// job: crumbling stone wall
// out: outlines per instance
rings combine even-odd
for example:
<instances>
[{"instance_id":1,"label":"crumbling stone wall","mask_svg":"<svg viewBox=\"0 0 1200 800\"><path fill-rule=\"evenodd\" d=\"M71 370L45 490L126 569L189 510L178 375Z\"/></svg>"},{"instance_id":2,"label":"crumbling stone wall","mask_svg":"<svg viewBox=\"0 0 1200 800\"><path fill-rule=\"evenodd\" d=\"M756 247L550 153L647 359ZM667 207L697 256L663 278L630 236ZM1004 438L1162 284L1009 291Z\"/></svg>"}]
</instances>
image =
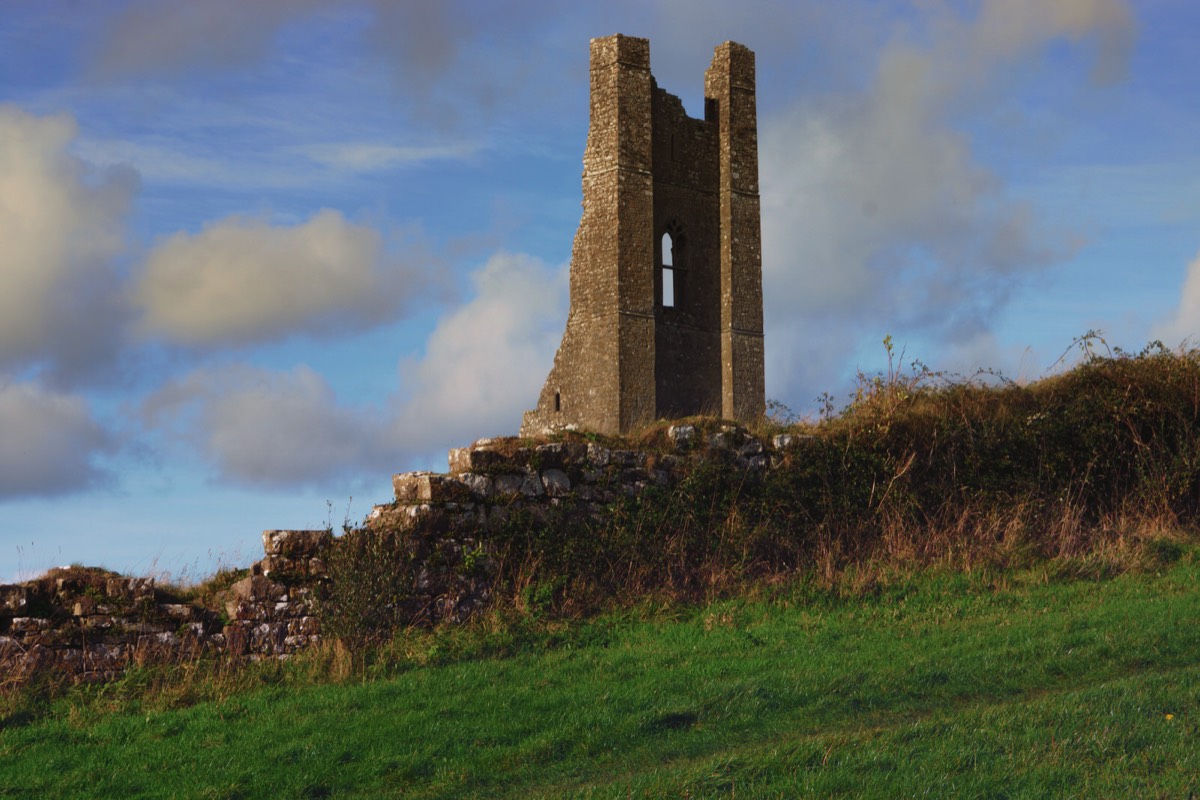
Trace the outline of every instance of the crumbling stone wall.
<instances>
[{"instance_id":1,"label":"crumbling stone wall","mask_svg":"<svg viewBox=\"0 0 1200 800\"><path fill-rule=\"evenodd\" d=\"M323 557L333 541L329 531L273 531L262 533L266 557L251 568L247 576L228 587L221 608L209 608L177 598L150 578L128 578L99 569L75 567L52 571L48 577L20 585L0 586L0 677L4 683L24 681L36 676L85 681L109 680L119 675L131 664L176 663L207 655L222 654L238 658L284 657L319 641L314 592L324 576Z\"/></svg>"},{"instance_id":2,"label":"crumbling stone wall","mask_svg":"<svg viewBox=\"0 0 1200 800\"><path fill-rule=\"evenodd\" d=\"M224 591L216 608L182 601L150 578L129 578L90 568L75 568L21 585L0 587L0 683L21 682L38 675L67 680L97 681L115 678L131 664L176 663L203 656L251 659L286 657L320 642L323 632L317 596L329 577L329 562L342 539L325 530L264 530L264 557ZM510 439L486 439L449 452L449 473L411 472L392 476L396 501L375 507L366 520L365 535L385 528L407 535L416 563L405 609L411 625L463 622L488 604L492 596L493 543L488 535L516 513L543 514L564 505L583 515L600 515L614 502L643 493L648 487L673 485L716 449L732 467L762 476L802 437L786 435L767 443L730 424L705 434L691 424L669 427L666 448L653 451L615 448L579 439L532 445Z\"/></svg>"},{"instance_id":3,"label":"crumbling stone wall","mask_svg":"<svg viewBox=\"0 0 1200 800\"><path fill-rule=\"evenodd\" d=\"M765 408L761 273L761 248L754 54L746 47L729 41L717 47L705 80L705 118L688 118L679 99L658 87L650 71L648 40L618 35L592 40L590 126L584 158L582 216L572 252L569 315L563 339L535 410L525 413L522 436L570 426L602 433L623 433L656 418L674 418L703 413L746 422L761 417Z\"/></svg>"},{"instance_id":4,"label":"crumbling stone wall","mask_svg":"<svg viewBox=\"0 0 1200 800\"><path fill-rule=\"evenodd\" d=\"M110 679L120 674L128 664L192 654L220 629L215 620L190 605L165 602L156 590L154 579L110 576L96 570L71 570L62 576L15 586L0 586L0 676L5 684L24 681L35 675L54 675L89 681Z\"/></svg>"}]
</instances>

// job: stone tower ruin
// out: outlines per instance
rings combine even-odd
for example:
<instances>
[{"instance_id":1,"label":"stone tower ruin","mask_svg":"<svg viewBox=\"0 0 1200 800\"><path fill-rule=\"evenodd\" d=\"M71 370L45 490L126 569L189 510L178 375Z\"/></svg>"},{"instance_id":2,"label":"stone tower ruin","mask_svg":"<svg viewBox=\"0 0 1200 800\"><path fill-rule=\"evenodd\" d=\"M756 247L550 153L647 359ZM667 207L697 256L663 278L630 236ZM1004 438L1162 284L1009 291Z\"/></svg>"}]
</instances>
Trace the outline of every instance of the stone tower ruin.
<instances>
[{"instance_id":1,"label":"stone tower ruin","mask_svg":"<svg viewBox=\"0 0 1200 800\"><path fill-rule=\"evenodd\" d=\"M520 433L527 436L570 425L601 433L624 433L650 420L704 413L747 422L762 416L765 411L760 222L754 53L733 41L718 46L706 75L704 119L687 117L680 99L659 88L650 71L648 39L616 35L591 41L590 126L584 157L582 218L574 243L570 272L570 310L564 335L535 410L526 412Z\"/></svg>"}]
</instances>

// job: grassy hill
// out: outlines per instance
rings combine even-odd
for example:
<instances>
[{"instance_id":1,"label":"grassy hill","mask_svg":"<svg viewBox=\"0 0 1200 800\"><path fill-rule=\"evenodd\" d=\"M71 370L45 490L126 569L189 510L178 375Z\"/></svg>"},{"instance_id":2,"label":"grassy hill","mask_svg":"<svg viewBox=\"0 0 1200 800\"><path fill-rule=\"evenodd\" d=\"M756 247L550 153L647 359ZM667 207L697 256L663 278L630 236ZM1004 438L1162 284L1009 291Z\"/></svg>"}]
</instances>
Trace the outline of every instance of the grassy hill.
<instances>
[{"instance_id":1,"label":"grassy hill","mask_svg":"<svg viewBox=\"0 0 1200 800\"><path fill-rule=\"evenodd\" d=\"M176 708L161 695L114 699L98 688L89 701L61 699L40 714L8 715L0 732L0 797L612 797L974 796L1185 797L1200 789L1200 624L1200 553L1187 545L1172 564L1100 581L1064 578L1047 568L991 573L928 572L853 598L799 584L774 593L671 611L639 609L497 642L487 630L409 635L371 671L340 682L315 682L301 665L262 666L258 687Z\"/></svg>"},{"instance_id":2,"label":"grassy hill","mask_svg":"<svg viewBox=\"0 0 1200 800\"><path fill-rule=\"evenodd\" d=\"M0 694L0 797L71 796L223 797L395 797L1186 796L1200 789L1200 624L1200 538L1200 354L1153 348L1139 354L1092 355L1074 369L1025 386L994 380L949 379L920 367L863 377L849 405L815 424L766 423L759 436L786 431L804 438L758 480L716 455L678 483L617 504L601 518L514 516L495 536L493 605L468 626L394 630L386 614L364 627L366 603L411 581L399 534L350 530L326 600L332 624L326 647L291 661L236 667L205 661L135 670L120 682L65 691L49 682ZM664 424L621 445L666 452Z\"/></svg>"}]
</instances>

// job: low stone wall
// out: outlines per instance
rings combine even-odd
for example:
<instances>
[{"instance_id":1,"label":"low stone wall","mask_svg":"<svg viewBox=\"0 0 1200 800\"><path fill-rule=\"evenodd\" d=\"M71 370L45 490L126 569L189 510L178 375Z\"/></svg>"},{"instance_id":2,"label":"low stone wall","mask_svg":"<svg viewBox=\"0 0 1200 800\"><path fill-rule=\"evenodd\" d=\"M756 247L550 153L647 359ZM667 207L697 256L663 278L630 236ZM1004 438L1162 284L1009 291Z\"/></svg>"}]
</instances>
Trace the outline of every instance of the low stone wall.
<instances>
[{"instance_id":1,"label":"low stone wall","mask_svg":"<svg viewBox=\"0 0 1200 800\"><path fill-rule=\"evenodd\" d=\"M191 605L168 602L158 594L153 579L110 576L95 570L73 570L35 583L0 587L0 673L5 683L25 680L34 675L54 675L86 680L101 680L117 676L128 664L163 658L178 658L194 652L219 633L213 616Z\"/></svg>"},{"instance_id":2,"label":"low stone wall","mask_svg":"<svg viewBox=\"0 0 1200 800\"><path fill-rule=\"evenodd\" d=\"M417 555L426 565L417 571L411 591L411 612L407 618L417 625L464 621L491 600L490 561L496 554L489 534L519 512L548 521L554 509L570 511L569 517L557 516L557 524L569 524L581 516L599 518L615 501L638 496L651 486L670 487L682 479L699 459L719 458L734 468L759 476L807 437L778 435L770 444L754 437L738 425L724 425L706 434L692 424L669 427L657 448L641 450L615 448L580 437L532 446L515 439L482 439L470 446L449 451L449 473L411 472L393 475L395 502L375 506L365 521L368 529L408 532Z\"/></svg>"},{"instance_id":3,"label":"low stone wall","mask_svg":"<svg viewBox=\"0 0 1200 800\"><path fill-rule=\"evenodd\" d=\"M704 437L692 424L667 428L668 447L666 452L609 448L596 442L572 441L513 447L513 440L487 439L449 452L449 473L411 472L393 476L396 502L375 507L367 519L368 526L487 529L489 525L504 520L513 509L558 505L569 497L574 504L597 512L619 498L637 496L650 485L668 486L682 478L695 458L718 451L734 465L755 473L769 469L771 456L798 444L801 437L786 435L776 437L772 447L748 434L742 427L727 425Z\"/></svg>"},{"instance_id":4,"label":"low stone wall","mask_svg":"<svg viewBox=\"0 0 1200 800\"><path fill-rule=\"evenodd\" d=\"M209 607L183 600L147 578L129 578L86 567L57 570L34 582L0 588L0 682L24 681L37 674L83 681L111 679L131 664L188 660L207 653L236 658L286 657L320 641L317 595L329 576L329 561L341 539L329 531L273 530L263 532L264 558L251 566L247 575L225 589ZM521 510L534 515L568 502L574 513L598 515L617 499L638 496L650 486L669 486L680 480L699 458L719 458L751 474L762 474L805 437L777 436L770 444L755 438L739 427L727 425L704 435L691 424L668 428L665 446L655 451L620 449L580 439L534 445L511 439L487 439L449 453L449 473L413 472L394 475L395 502L376 506L366 519L366 532L388 529L406 536L415 562L407 617L414 625L464 621L490 601L488 532ZM467 557L478 563L477 569L461 569Z\"/></svg>"},{"instance_id":5,"label":"low stone wall","mask_svg":"<svg viewBox=\"0 0 1200 800\"><path fill-rule=\"evenodd\" d=\"M182 662L210 653L239 658L284 657L316 642L319 638L314 593L325 571L321 558L333 541L329 531L267 531L262 535L266 557L250 569L250 574L229 586L222 594L221 608L211 608L181 599L149 578L125 578L100 569L74 567L51 571L46 577L20 585L0 586L0 684L24 682L33 677L87 681L111 680L132 664Z\"/></svg>"}]
</instances>

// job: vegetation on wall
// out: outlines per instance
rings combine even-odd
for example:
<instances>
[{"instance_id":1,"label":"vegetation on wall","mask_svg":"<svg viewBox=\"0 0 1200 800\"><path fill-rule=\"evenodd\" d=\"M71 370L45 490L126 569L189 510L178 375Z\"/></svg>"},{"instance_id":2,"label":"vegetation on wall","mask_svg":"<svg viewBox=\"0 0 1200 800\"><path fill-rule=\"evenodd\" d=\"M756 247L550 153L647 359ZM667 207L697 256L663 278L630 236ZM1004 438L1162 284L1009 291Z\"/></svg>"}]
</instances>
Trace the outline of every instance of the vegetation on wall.
<instances>
[{"instance_id":1,"label":"vegetation on wall","mask_svg":"<svg viewBox=\"0 0 1200 800\"><path fill-rule=\"evenodd\" d=\"M1177 539L1195 525L1200 508L1200 351L1171 352L1157 344L1138 354L1096 351L1098 339L1088 336L1078 341L1085 358L1071 370L1023 386L996 376L957 380L916 365L861 379L847 407L814 423L768 421L756 434L791 433L798 441L776 453L776 466L762 474L739 467L730 451L710 449L677 484L649 488L595 515L571 504L517 511L487 536L486 548L440 555L440 566L469 576L486 571L496 610L560 619L645 601L692 602L798 577L828 587L855 585L862 591L898 572L937 564L966 570L1018 567L1048 559L1062 572L1091 578L1177 557ZM334 575L331 594L362 592L354 580L380 571L378 549L386 544L400 556L393 567L408 576L409 564L401 533L351 532L346 536L363 542L343 551L346 590ZM346 627L330 627L335 636L352 640L367 639L365 606L349 603ZM669 452L666 422L637 434L626 446ZM400 613L378 617L377 636L414 617ZM720 421L692 419L703 430L716 430ZM403 597L386 607L403 611Z\"/></svg>"}]
</instances>

